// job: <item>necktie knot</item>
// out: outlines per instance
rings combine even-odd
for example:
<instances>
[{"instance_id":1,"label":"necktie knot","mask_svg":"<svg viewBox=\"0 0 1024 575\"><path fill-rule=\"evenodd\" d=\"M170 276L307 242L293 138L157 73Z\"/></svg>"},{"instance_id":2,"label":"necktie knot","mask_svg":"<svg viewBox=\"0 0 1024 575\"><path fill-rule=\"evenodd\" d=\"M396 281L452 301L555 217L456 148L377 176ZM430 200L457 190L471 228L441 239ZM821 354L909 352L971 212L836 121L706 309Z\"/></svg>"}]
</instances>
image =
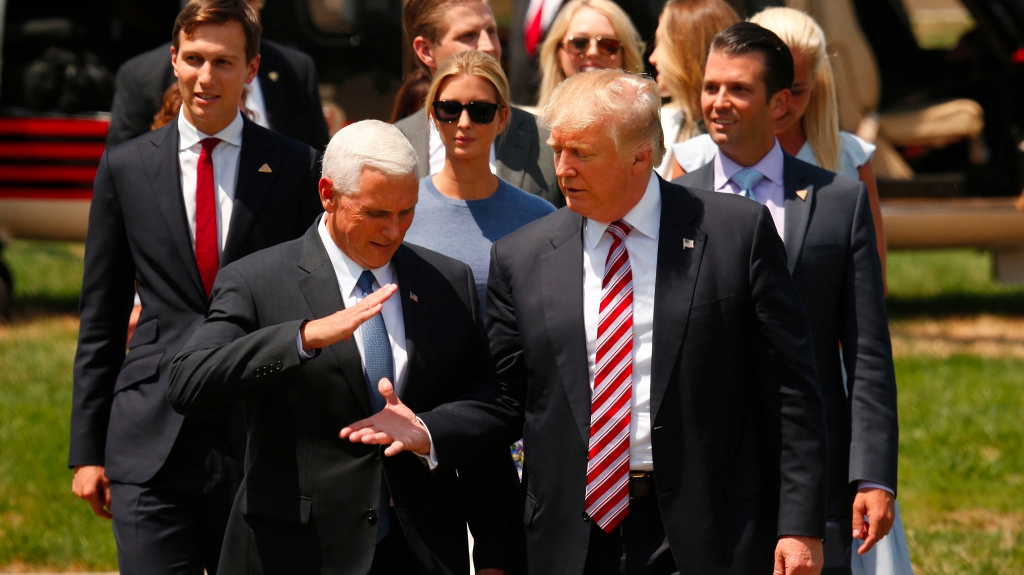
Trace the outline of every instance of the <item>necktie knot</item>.
<instances>
[{"instance_id":1,"label":"necktie knot","mask_svg":"<svg viewBox=\"0 0 1024 575\"><path fill-rule=\"evenodd\" d=\"M212 154L213 150L222 141L218 138L214 137L209 137L204 139L200 142L202 146L204 152L208 155Z\"/></svg>"},{"instance_id":2,"label":"necktie knot","mask_svg":"<svg viewBox=\"0 0 1024 575\"><path fill-rule=\"evenodd\" d=\"M632 226L623 220L618 220L608 225L607 232L622 241L624 241L626 237L632 230Z\"/></svg>"},{"instance_id":3,"label":"necktie knot","mask_svg":"<svg viewBox=\"0 0 1024 575\"><path fill-rule=\"evenodd\" d=\"M356 284L362 291L364 296L371 294L374 290L373 285L375 278L373 274L370 270L364 270L357 280Z\"/></svg>"},{"instance_id":4,"label":"necktie knot","mask_svg":"<svg viewBox=\"0 0 1024 575\"><path fill-rule=\"evenodd\" d=\"M740 188L742 196L753 199L754 198L753 189L765 176L753 168L744 168L731 177L732 181Z\"/></svg>"}]
</instances>

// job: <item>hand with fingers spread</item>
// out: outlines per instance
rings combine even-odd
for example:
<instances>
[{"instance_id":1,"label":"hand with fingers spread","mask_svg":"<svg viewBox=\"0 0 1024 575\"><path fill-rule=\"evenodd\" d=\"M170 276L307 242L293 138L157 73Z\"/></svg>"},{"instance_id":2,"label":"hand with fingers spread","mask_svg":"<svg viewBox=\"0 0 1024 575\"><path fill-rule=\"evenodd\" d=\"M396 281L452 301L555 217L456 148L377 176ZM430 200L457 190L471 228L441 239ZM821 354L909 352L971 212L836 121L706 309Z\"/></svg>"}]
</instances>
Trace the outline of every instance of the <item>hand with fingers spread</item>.
<instances>
[{"instance_id":1,"label":"hand with fingers spread","mask_svg":"<svg viewBox=\"0 0 1024 575\"><path fill-rule=\"evenodd\" d=\"M856 551L862 555L867 553L874 545L888 534L895 520L895 511L894 496L886 490L877 488L867 488L858 490L853 505L853 519L852 524L853 538L865 541Z\"/></svg>"},{"instance_id":2,"label":"hand with fingers spread","mask_svg":"<svg viewBox=\"0 0 1024 575\"><path fill-rule=\"evenodd\" d=\"M430 454L430 439L426 429L413 412L398 399L391 382L386 379L379 380L378 389L385 400L386 404L383 410L369 418L354 422L340 431L340 437L356 443L384 445L388 445L384 452L386 456L392 456L404 451L410 451L422 455Z\"/></svg>"},{"instance_id":3,"label":"hand with fingers spread","mask_svg":"<svg viewBox=\"0 0 1024 575\"><path fill-rule=\"evenodd\" d=\"M104 466L88 465L75 466L72 488L73 493L78 497L88 502L96 515L108 519L112 518L111 511L110 482L105 475Z\"/></svg>"},{"instance_id":4,"label":"hand with fingers spread","mask_svg":"<svg viewBox=\"0 0 1024 575\"><path fill-rule=\"evenodd\" d=\"M381 311L384 302L397 291L397 286L393 284L388 284L365 297L355 305L349 308L343 309L329 316L307 322L301 329L302 346L305 351L309 351L331 345L338 341L349 339L358 327Z\"/></svg>"},{"instance_id":5,"label":"hand with fingers spread","mask_svg":"<svg viewBox=\"0 0 1024 575\"><path fill-rule=\"evenodd\" d=\"M822 541L818 538L798 536L785 536L779 538L776 549L773 575L817 575L821 572L824 562Z\"/></svg>"}]
</instances>

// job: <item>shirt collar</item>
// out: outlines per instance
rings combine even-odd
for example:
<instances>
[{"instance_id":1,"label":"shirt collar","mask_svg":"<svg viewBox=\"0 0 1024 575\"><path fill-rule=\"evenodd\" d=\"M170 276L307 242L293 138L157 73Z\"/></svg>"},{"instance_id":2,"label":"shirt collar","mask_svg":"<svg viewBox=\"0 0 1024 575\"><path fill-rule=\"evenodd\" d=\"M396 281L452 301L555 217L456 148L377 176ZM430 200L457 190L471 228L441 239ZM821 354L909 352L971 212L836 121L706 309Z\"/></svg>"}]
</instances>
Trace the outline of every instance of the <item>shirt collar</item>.
<instances>
[{"instance_id":1,"label":"shirt collar","mask_svg":"<svg viewBox=\"0 0 1024 575\"><path fill-rule=\"evenodd\" d=\"M754 165L750 167L758 171L766 178L778 186L784 186L783 174L784 170L784 155L777 139L775 139L772 149ZM714 163L715 177L714 183L716 192L722 190L734 175L745 168L727 157L719 151L716 155Z\"/></svg>"},{"instance_id":2,"label":"shirt collar","mask_svg":"<svg viewBox=\"0 0 1024 575\"><path fill-rule=\"evenodd\" d=\"M177 121L179 133L179 150L185 150L197 145L202 140L210 136L203 133L187 121L182 110L179 110ZM242 132L244 123L242 118L242 114L239 110L235 118L229 125L219 132L212 135L227 143L237 146L241 146L242 142Z\"/></svg>"},{"instance_id":3,"label":"shirt collar","mask_svg":"<svg viewBox=\"0 0 1024 575\"><path fill-rule=\"evenodd\" d=\"M652 172L643 196L640 200L622 219L634 229L632 233L639 232L651 239L657 240L660 232L661 208L661 195L660 182L657 174ZM593 247L598 244L609 224L587 219L585 233L588 246Z\"/></svg>"},{"instance_id":4,"label":"shirt collar","mask_svg":"<svg viewBox=\"0 0 1024 575\"><path fill-rule=\"evenodd\" d=\"M358 279L365 269L344 253L331 237L326 227L326 214L321 216L317 229L321 240L326 250L337 277L341 291L344 297L361 297L363 293L356 293ZM395 282L393 272L393 267L390 261L382 267L370 270L373 274L379 287Z\"/></svg>"}]
</instances>

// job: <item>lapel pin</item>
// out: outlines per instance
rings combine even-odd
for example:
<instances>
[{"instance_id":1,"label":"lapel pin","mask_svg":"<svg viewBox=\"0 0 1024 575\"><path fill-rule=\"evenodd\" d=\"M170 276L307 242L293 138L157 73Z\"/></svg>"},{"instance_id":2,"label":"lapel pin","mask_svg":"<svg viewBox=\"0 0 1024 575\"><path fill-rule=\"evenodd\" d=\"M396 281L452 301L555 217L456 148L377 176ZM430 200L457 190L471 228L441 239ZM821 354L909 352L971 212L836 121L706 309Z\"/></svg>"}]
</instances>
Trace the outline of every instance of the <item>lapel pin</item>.
<instances>
[{"instance_id":1,"label":"lapel pin","mask_svg":"<svg viewBox=\"0 0 1024 575\"><path fill-rule=\"evenodd\" d=\"M272 171L268 164L264 163L259 169L258 172L263 173L272 173Z\"/></svg>"},{"instance_id":2,"label":"lapel pin","mask_svg":"<svg viewBox=\"0 0 1024 575\"><path fill-rule=\"evenodd\" d=\"M418 296L415 294L411 292L409 294L409 299L414 302L417 302L418 304Z\"/></svg>"},{"instance_id":3,"label":"lapel pin","mask_svg":"<svg viewBox=\"0 0 1024 575\"><path fill-rule=\"evenodd\" d=\"M683 241L683 248L686 249L690 249L694 248L694 240L692 239L684 238Z\"/></svg>"},{"instance_id":4,"label":"lapel pin","mask_svg":"<svg viewBox=\"0 0 1024 575\"><path fill-rule=\"evenodd\" d=\"M268 79L273 82L277 82L279 78L279 74L275 71L272 71L268 73Z\"/></svg>"},{"instance_id":5,"label":"lapel pin","mask_svg":"<svg viewBox=\"0 0 1024 575\"><path fill-rule=\"evenodd\" d=\"M808 195L808 190L806 189L801 189L803 190L798 190L795 192L798 198L799 197L802 201L806 201L807 193Z\"/></svg>"}]
</instances>

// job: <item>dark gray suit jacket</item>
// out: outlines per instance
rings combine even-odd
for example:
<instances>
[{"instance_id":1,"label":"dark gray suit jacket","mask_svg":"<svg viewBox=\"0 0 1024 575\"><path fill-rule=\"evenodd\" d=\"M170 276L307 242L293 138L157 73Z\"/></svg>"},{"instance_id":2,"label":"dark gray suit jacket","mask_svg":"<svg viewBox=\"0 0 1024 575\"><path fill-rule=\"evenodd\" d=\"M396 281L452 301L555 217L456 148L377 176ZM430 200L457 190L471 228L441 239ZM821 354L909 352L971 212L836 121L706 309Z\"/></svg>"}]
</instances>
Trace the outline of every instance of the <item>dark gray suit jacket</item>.
<instances>
[{"instance_id":1,"label":"dark gray suit jacket","mask_svg":"<svg viewBox=\"0 0 1024 575\"><path fill-rule=\"evenodd\" d=\"M785 264L785 251L766 208L740 198L685 188L661 181L662 206L655 289L651 389L652 444L658 503L667 539L680 572L750 575L770 573L776 540L779 535L824 536L826 461L824 417L814 371L808 320ZM581 574L586 556L591 526L584 506L591 403L583 304L584 218L564 208L496 241L492 249L487 305L488 333L501 391L496 401L469 400L420 415L431 433L439 460L456 461L471 455L477 442L500 441L522 431L526 450L524 478L528 572Z\"/></svg>"},{"instance_id":2,"label":"dark gray suit jacket","mask_svg":"<svg viewBox=\"0 0 1024 575\"><path fill-rule=\"evenodd\" d=\"M817 372L826 409L829 455L829 533L826 542L826 561L849 564L851 506L858 479L875 482L897 490L898 429L895 379L881 271L865 185L785 155L784 162L785 214L784 238L789 268L810 318ZM714 189L714 163L674 180L680 184L702 189ZM844 386L839 350L840 344L848 380ZM807 190L803 200L795 193L799 190Z\"/></svg>"},{"instance_id":3,"label":"dark gray suit jacket","mask_svg":"<svg viewBox=\"0 0 1024 575\"><path fill-rule=\"evenodd\" d=\"M514 186L544 198L557 207L565 206L565 200L559 188L555 172L553 152L546 142L551 132L542 126L531 113L512 107L510 120L503 133L498 136L496 143L497 176ZM429 130L424 110L420 109L413 114L395 123L412 145L418 156L418 172L420 179L429 175Z\"/></svg>"},{"instance_id":4,"label":"dark gray suit jacket","mask_svg":"<svg viewBox=\"0 0 1024 575\"><path fill-rule=\"evenodd\" d=\"M142 483L153 477L162 466L176 440L183 420L165 401L171 359L206 315L209 302L197 268L180 183L177 121L107 151L100 161L90 210L81 301L81 324L75 361L69 465L105 465L108 478L123 483ZM322 209L317 191L320 155L313 149L245 120L232 216L221 262L223 266L247 254L300 236ZM136 285L144 308L125 356L126 331ZM272 172L259 171L265 163Z\"/></svg>"},{"instance_id":5,"label":"dark gray suit jacket","mask_svg":"<svg viewBox=\"0 0 1024 575\"><path fill-rule=\"evenodd\" d=\"M456 468L443 466L431 471L410 452L384 458L382 449L338 439L342 427L372 414L359 351L353 339L338 341L305 362L298 355L296 337L303 321L324 317L344 308L337 277L315 225L302 238L255 254L221 270L215 286L209 315L174 360L168 398L177 410L189 415L208 415L245 400L248 440L245 478L229 518L220 568L225 573L315 573L366 574L374 557L382 468L399 518L390 529L402 529L425 574L465 574L468 570L466 523L468 517L476 542L474 558L477 568L500 567L515 572L521 526L517 522L518 477L506 443L477 452L477 464ZM491 380L485 339L480 328L474 279L468 265L417 246L403 245L392 257L406 332L408 367L400 398L413 410L429 410Z\"/></svg>"},{"instance_id":6,"label":"dark gray suit jacket","mask_svg":"<svg viewBox=\"0 0 1024 575\"><path fill-rule=\"evenodd\" d=\"M320 101L316 67L311 58L302 52L262 39L260 46L261 61L258 74L269 122L275 131L309 145L322 153L329 139ZM167 88L176 81L170 59L169 42L124 62L118 71L115 82L115 91L106 143L109 148L149 131L155 113L161 109L163 95Z\"/></svg>"}]
</instances>

